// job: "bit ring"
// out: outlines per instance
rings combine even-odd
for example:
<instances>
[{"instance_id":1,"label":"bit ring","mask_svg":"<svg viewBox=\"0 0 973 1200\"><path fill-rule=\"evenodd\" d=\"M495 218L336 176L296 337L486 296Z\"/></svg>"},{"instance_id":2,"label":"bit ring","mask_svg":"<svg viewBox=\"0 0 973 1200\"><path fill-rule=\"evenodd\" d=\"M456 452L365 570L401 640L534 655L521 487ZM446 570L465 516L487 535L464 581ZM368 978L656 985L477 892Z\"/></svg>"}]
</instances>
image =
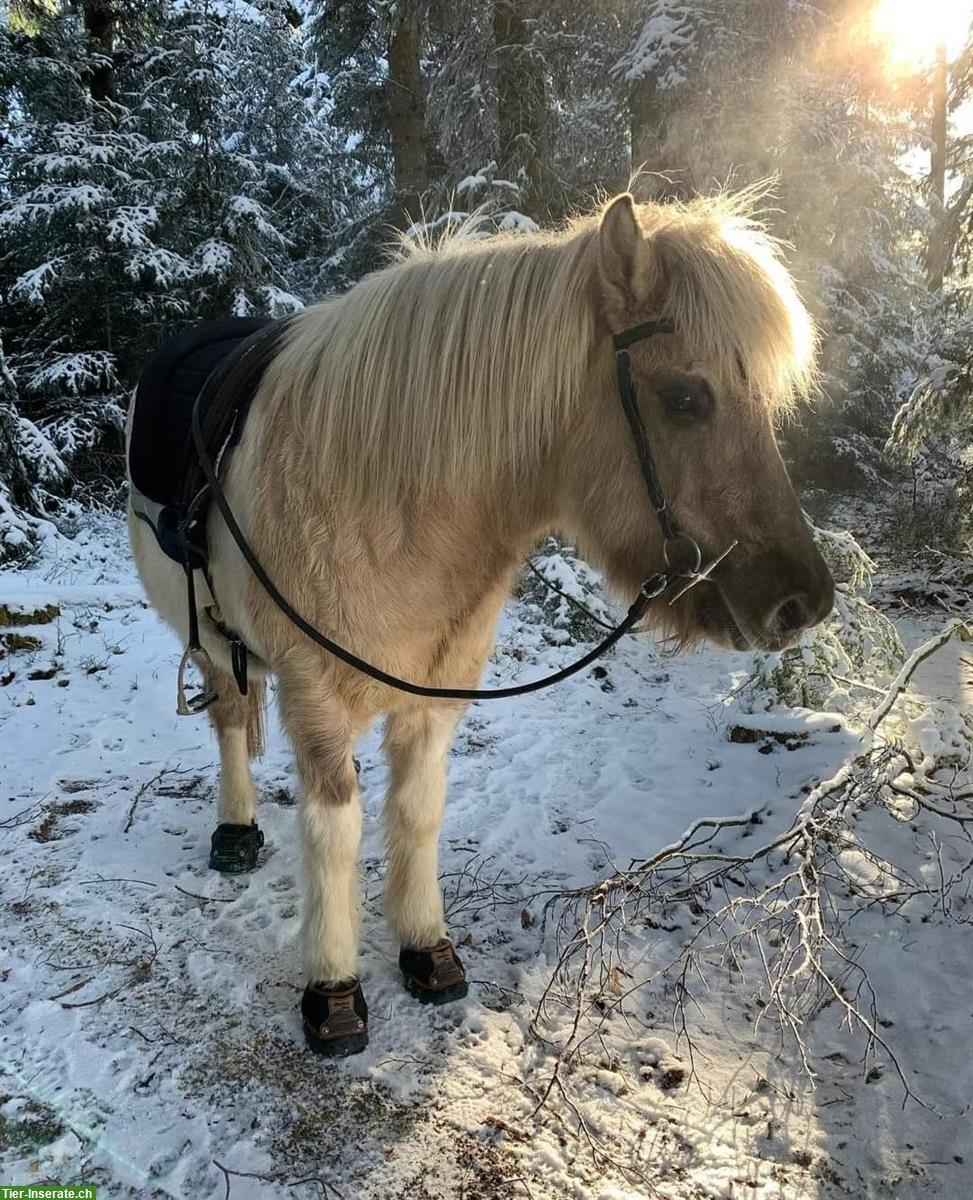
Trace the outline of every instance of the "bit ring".
<instances>
[{"instance_id":1,"label":"bit ring","mask_svg":"<svg viewBox=\"0 0 973 1200\"><path fill-rule=\"evenodd\" d=\"M667 568L675 570L684 577L693 577L699 574L702 563L702 555L698 543L690 535L679 532L674 537L666 539L663 551L664 561ZM688 564L685 569L674 563L670 548L677 545L683 546L688 553Z\"/></svg>"}]
</instances>

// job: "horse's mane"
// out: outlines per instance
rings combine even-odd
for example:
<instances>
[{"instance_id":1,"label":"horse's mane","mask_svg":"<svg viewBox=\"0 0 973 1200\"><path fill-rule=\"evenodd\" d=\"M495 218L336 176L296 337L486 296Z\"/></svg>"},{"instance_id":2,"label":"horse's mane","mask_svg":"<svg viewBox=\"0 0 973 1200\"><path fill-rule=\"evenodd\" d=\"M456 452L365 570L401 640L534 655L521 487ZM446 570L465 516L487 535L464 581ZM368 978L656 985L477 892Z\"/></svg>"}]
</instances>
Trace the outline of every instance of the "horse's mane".
<instances>
[{"instance_id":1,"label":"horse's mane","mask_svg":"<svg viewBox=\"0 0 973 1200\"><path fill-rule=\"evenodd\" d=\"M323 481L339 472L345 485L360 482L374 498L404 485L419 493L516 466L545 445L585 399L583 392L597 333L603 326L597 287L597 239L600 214L574 219L558 231L473 238L463 228L436 241L405 244L398 261L360 281L347 295L314 305L294 319L285 346L265 376L264 395L274 406L286 406L302 445L317 458ZM658 257L664 289L661 309L641 317L668 316L690 349L720 378L773 410L789 407L812 383L813 327L782 260L779 245L749 215L747 198L722 196L681 204L641 205L638 215Z\"/></svg>"}]
</instances>

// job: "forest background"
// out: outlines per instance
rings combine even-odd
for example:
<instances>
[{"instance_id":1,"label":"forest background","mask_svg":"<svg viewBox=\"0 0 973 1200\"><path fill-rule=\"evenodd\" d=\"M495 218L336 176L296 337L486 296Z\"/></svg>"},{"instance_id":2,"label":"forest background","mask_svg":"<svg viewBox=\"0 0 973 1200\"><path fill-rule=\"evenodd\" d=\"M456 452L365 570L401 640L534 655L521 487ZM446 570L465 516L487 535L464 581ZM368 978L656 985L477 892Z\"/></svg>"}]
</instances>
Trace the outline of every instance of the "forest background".
<instances>
[{"instance_id":1,"label":"forest background","mask_svg":"<svg viewBox=\"0 0 973 1200\"><path fill-rule=\"evenodd\" d=\"M886 531L897 549L967 549L970 529L970 406L973 342L969 272L973 235L973 61L968 10L954 3L954 29L904 40L895 0L611 0L460 0L442 1L292 0L20 0L6 11L0 43L0 290L3 302L0 398L0 563L30 559L50 522L65 534L93 507L118 505L123 486L122 433L127 398L146 357L166 335L192 322L228 313L280 315L347 286L385 261L395 229L442 228L480 211L481 231L549 225L636 180L639 195L663 199L771 181L763 218L791 247L788 257L822 330L821 396L784 437L791 466L815 509L827 508L829 495L885 496Z\"/></svg>"}]
</instances>

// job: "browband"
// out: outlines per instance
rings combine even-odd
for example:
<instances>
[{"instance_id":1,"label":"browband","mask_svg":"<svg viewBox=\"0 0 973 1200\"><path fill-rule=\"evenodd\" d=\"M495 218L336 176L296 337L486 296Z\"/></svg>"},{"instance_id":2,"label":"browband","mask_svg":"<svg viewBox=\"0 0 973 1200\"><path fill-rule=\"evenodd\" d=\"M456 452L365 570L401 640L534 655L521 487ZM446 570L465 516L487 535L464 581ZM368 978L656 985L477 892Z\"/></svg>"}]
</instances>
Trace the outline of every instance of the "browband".
<instances>
[{"instance_id":1,"label":"browband","mask_svg":"<svg viewBox=\"0 0 973 1200\"><path fill-rule=\"evenodd\" d=\"M673 322L667 319L659 319L640 324L629 328L613 336L613 343L616 351L625 349L637 342L659 334L667 334L675 332L675 326Z\"/></svg>"}]
</instances>

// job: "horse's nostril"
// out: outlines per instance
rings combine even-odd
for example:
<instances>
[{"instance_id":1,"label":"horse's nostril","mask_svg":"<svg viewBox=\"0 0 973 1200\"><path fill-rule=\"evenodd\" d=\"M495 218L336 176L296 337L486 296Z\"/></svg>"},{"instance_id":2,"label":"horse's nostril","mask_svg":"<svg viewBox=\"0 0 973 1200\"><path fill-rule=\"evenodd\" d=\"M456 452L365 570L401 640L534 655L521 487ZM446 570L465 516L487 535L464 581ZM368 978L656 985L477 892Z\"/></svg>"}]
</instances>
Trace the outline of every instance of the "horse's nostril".
<instances>
[{"instance_id":1,"label":"horse's nostril","mask_svg":"<svg viewBox=\"0 0 973 1200\"><path fill-rule=\"evenodd\" d=\"M779 633L783 636L790 636L813 624L808 603L801 596L793 596L780 605L775 615L775 622Z\"/></svg>"}]
</instances>

